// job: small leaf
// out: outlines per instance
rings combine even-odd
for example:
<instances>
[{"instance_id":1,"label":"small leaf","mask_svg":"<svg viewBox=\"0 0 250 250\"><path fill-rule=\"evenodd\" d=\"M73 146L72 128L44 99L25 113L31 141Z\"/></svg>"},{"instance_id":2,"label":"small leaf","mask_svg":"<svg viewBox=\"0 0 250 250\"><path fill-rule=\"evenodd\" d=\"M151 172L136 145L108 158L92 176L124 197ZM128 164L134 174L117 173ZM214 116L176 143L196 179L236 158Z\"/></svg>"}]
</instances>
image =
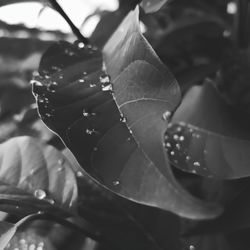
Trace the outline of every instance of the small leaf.
<instances>
[{"instance_id":1,"label":"small leaf","mask_svg":"<svg viewBox=\"0 0 250 250\"><path fill-rule=\"evenodd\" d=\"M250 149L250 140L249 128L250 122L247 115L242 115L231 107L227 105L209 81L203 87L194 87L188 92L179 108L173 117L172 123L166 132L165 141L171 162L175 166L184 171L195 173L207 177L214 177L226 179L232 179L246 177L250 175L248 153Z\"/></svg>"},{"instance_id":2,"label":"small leaf","mask_svg":"<svg viewBox=\"0 0 250 250\"><path fill-rule=\"evenodd\" d=\"M39 204L38 200L43 201L49 206L54 204L68 210L72 210L75 208L77 199L77 189L75 176L70 164L63 154L51 146L42 144L32 138L23 136L11 139L0 145L0 162L1 166L0 171L0 182L1 186L0 190L0 199L11 200L18 200L18 197L30 203L32 201ZM27 196L27 198L22 197Z\"/></svg>"},{"instance_id":3,"label":"small leaf","mask_svg":"<svg viewBox=\"0 0 250 250\"><path fill-rule=\"evenodd\" d=\"M145 12L148 13L156 12L168 1L166 0L143 0L141 3L141 5Z\"/></svg>"},{"instance_id":4,"label":"small leaf","mask_svg":"<svg viewBox=\"0 0 250 250\"><path fill-rule=\"evenodd\" d=\"M0 249L2 250L6 247L8 243L14 235L16 231L16 227L15 224L13 224L3 221L1 221L0 224Z\"/></svg>"}]
</instances>

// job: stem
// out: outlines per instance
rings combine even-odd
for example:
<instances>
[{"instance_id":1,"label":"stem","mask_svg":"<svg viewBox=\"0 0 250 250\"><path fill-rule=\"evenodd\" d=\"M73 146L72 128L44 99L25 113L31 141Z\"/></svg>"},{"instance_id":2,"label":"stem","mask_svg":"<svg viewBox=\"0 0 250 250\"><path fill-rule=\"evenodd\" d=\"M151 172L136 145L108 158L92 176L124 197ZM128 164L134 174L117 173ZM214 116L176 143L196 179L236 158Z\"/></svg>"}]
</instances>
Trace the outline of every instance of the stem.
<instances>
[{"instance_id":1,"label":"stem","mask_svg":"<svg viewBox=\"0 0 250 250\"><path fill-rule=\"evenodd\" d=\"M56 0L49 0L49 1L51 4L65 20L68 24L70 27L72 31L80 41L81 41L85 44L88 44L89 42L89 40L83 36L77 27L76 27L68 16L62 8L58 3Z\"/></svg>"},{"instance_id":2,"label":"stem","mask_svg":"<svg viewBox=\"0 0 250 250\"><path fill-rule=\"evenodd\" d=\"M250 22L249 17L250 9L249 0L237 0L237 13L235 22L236 36L237 43L239 48L243 49L247 49L249 44L249 34Z\"/></svg>"}]
</instances>

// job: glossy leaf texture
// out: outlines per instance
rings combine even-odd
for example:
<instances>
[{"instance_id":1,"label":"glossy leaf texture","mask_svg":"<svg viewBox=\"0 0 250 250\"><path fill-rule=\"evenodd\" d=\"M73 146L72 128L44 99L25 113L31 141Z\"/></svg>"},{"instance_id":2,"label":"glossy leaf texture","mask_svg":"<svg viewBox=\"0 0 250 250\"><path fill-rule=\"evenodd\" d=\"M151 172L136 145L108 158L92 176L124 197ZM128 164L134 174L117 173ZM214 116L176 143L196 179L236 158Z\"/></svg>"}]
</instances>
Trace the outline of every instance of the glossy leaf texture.
<instances>
[{"instance_id":1,"label":"glossy leaf texture","mask_svg":"<svg viewBox=\"0 0 250 250\"><path fill-rule=\"evenodd\" d=\"M165 145L169 155L171 163L182 170L207 177L213 177L225 179L235 179L249 176L250 174L248 153L250 149L249 132L249 127L250 123L249 116L238 111L227 105L217 91L212 82L208 81L202 86L198 86L194 87L188 92L179 108L173 117L172 122L168 127L165 137Z\"/></svg>"},{"instance_id":2,"label":"glossy leaf texture","mask_svg":"<svg viewBox=\"0 0 250 250\"><path fill-rule=\"evenodd\" d=\"M0 224L0 249L2 250L6 247L8 243L14 235L16 231L16 227L15 224L10 223L3 221L1 221Z\"/></svg>"},{"instance_id":3,"label":"glossy leaf texture","mask_svg":"<svg viewBox=\"0 0 250 250\"><path fill-rule=\"evenodd\" d=\"M19 202L21 207L23 205L31 209L36 207L42 209L49 210L52 204L65 210L73 212L76 208L77 196L77 191L76 178L70 164L63 154L53 147L39 142L31 137L24 136L13 138L0 145L0 194L1 208L4 208L7 204L11 205Z\"/></svg>"},{"instance_id":4,"label":"glossy leaf texture","mask_svg":"<svg viewBox=\"0 0 250 250\"><path fill-rule=\"evenodd\" d=\"M143 8L146 13L151 13L156 12L168 1L166 0L143 0L141 3L141 7Z\"/></svg>"},{"instance_id":5,"label":"glossy leaf texture","mask_svg":"<svg viewBox=\"0 0 250 250\"><path fill-rule=\"evenodd\" d=\"M160 61L139 30L138 9L130 13L106 45L104 49L104 69L102 54L98 49L90 45L85 45L81 42L77 42L73 45L65 42L60 42L51 47L44 55L40 64L39 75L33 82L33 91L37 98L39 112L44 122L61 137L85 170L93 177L109 189L116 193L133 201L167 210L188 218L201 219L215 217L222 210L213 204L206 203L193 197L181 187L175 179L165 158L162 145L163 136L167 123L166 119L162 118L165 111L172 112L178 104L180 97L180 93L177 82L171 74Z\"/></svg>"}]
</instances>

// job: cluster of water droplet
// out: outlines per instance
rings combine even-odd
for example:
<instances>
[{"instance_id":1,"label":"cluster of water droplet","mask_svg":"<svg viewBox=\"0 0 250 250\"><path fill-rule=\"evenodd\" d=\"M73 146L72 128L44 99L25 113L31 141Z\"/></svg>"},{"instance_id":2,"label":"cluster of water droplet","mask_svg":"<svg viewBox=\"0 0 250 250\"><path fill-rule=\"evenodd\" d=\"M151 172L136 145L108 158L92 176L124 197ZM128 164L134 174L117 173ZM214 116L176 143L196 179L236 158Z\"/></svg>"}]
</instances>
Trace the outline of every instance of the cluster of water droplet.
<instances>
[{"instance_id":1,"label":"cluster of water droplet","mask_svg":"<svg viewBox=\"0 0 250 250\"><path fill-rule=\"evenodd\" d=\"M207 152L205 148L205 140L199 132L197 131L190 125L183 123L172 124L170 123L167 130L165 134L164 142L164 146L168 153L170 162L175 166L183 170L193 173L198 173L202 175L211 176L211 174L207 168L205 162L205 156Z\"/></svg>"},{"instance_id":2,"label":"cluster of water droplet","mask_svg":"<svg viewBox=\"0 0 250 250\"><path fill-rule=\"evenodd\" d=\"M29 236L27 236L27 238L16 239L15 235L14 237L8 244L5 248L5 250L9 250L7 249L14 250L46 250L46 246L44 242L42 241L40 241L36 242L33 237Z\"/></svg>"},{"instance_id":3,"label":"cluster of water droplet","mask_svg":"<svg viewBox=\"0 0 250 250\"><path fill-rule=\"evenodd\" d=\"M110 77L109 75L104 73L104 74L101 75L99 79L101 84L102 90L103 91L112 91L113 89L113 88Z\"/></svg>"}]
</instances>

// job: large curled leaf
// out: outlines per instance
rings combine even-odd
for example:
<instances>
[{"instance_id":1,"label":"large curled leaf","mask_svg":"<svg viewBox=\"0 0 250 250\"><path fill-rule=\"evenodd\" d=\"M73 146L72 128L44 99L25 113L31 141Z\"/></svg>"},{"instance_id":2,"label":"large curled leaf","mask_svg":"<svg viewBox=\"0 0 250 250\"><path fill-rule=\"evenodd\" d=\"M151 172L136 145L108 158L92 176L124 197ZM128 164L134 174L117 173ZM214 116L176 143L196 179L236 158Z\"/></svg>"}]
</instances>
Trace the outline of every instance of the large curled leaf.
<instances>
[{"instance_id":1,"label":"large curled leaf","mask_svg":"<svg viewBox=\"0 0 250 250\"><path fill-rule=\"evenodd\" d=\"M169 127L166 134L166 145L170 158L172 164L177 167L185 171L195 173L208 177L212 176L227 179L232 179L250 176L249 157L248 153L250 149L249 132L250 121L247 115L243 115L236 111L231 107L227 105L210 82L206 82L202 87L193 87L188 93L173 118L172 123Z\"/></svg>"},{"instance_id":2,"label":"large curled leaf","mask_svg":"<svg viewBox=\"0 0 250 250\"><path fill-rule=\"evenodd\" d=\"M75 209L77 198L77 189L75 176L70 164L64 156L56 149L51 146L44 145L29 137L24 136L11 139L0 145L0 201L11 201L21 202L21 204L30 204L35 207L46 208L45 204L47 203L47 207L54 205L60 206L69 211ZM4 202L1 207L5 205Z\"/></svg>"},{"instance_id":3,"label":"large curled leaf","mask_svg":"<svg viewBox=\"0 0 250 250\"><path fill-rule=\"evenodd\" d=\"M40 115L47 125L61 136L66 144L86 171L101 183L117 194L140 203L164 209L186 217L198 219L210 218L218 215L220 209L213 204L203 202L193 197L180 186L175 179L164 157L162 142L167 121L162 119L162 115L166 110L173 111L179 102L180 94L178 86L174 78L160 61L139 30L138 9L130 13L106 45L104 49L105 57L104 61L108 72L113 80L111 85L110 79L103 68L102 54L95 48L79 42L72 45L65 42L61 42L53 46L46 52L41 61L39 70L40 76L34 81L33 90L37 97Z\"/></svg>"}]
</instances>

